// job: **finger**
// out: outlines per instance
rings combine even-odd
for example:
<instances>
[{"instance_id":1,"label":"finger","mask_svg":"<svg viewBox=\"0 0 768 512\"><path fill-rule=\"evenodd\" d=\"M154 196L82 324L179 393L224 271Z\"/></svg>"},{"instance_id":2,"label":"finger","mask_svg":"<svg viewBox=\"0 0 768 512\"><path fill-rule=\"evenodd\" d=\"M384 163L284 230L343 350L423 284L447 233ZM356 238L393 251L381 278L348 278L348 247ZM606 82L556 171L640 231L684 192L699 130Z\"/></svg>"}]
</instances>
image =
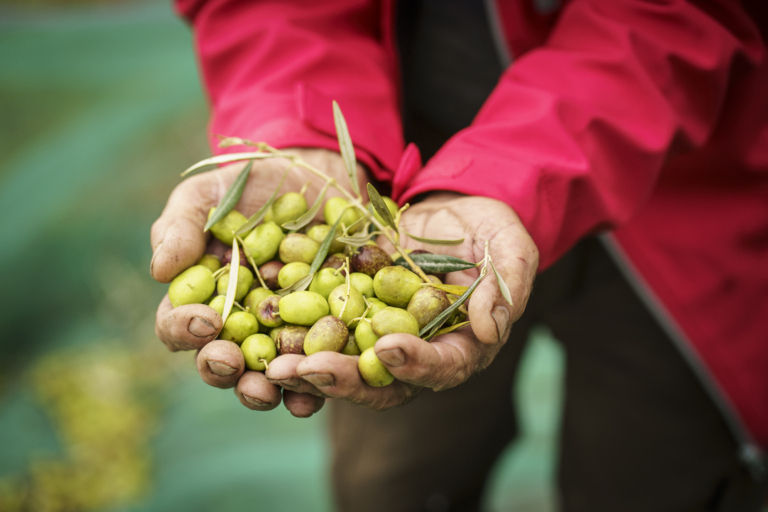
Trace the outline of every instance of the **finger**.
<instances>
[{"instance_id":1,"label":"finger","mask_svg":"<svg viewBox=\"0 0 768 512\"><path fill-rule=\"evenodd\" d=\"M242 404L246 407L252 410L266 411L274 409L281 403L282 399L280 388L268 382L265 376L262 372L252 371L246 371L239 380L235 389L235 393Z\"/></svg>"},{"instance_id":2,"label":"finger","mask_svg":"<svg viewBox=\"0 0 768 512\"><path fill-rule=\"evenodd\" d=\"M436 338L436 341L428 342L418 337L406 334L394 334L382 337L376 342L375 350L378 357L395 377L400 381L432 389L438 391L454 387L466 381L471 375L487 366L501 347L501 344L489 347L478 342L472 335L471 329L465 328Z\"/></svg>"},{"instance_id":3,"label":"finger","mask_svg":"<svg viewBox=\"0 0 768 512\"><path fill-rule=\"evenodd\" d=\"M290 411L293 416L301 418L308 418L321 409L325 403L326 399L305 393L299 393L288 390L283 391L283 399L285 407Z\"/></svg>"},{"instance_id":4,"label":"finger","mask_svg":"<svg viewBox=\"0 0 768 512\"><path fill-rule=\"evenodd\" d=\"M310 394L322 398L327 396L319 390L312 384L299 376L296 370L299 363L308 356L293 354L287 354L278 357L271 362L265 374L270 382L287 390L305 394Z\"/></svg>"},{"instance_id":5,"label":"finger","mask_svg":"<svg viewBox=\"0 0 768 512\"><path fill-rule=\"evenodd\" d=\"M476 337L483 343L493 344L507 339L512 325L523 313L529 297L538 264L538 253L534 244L520 224L513 224L499 231L490 242L490 254L497 271L509 290L512 305L505 299L501 291L500 286L493 270L489 265L488 274L472 295L468 308L470 323Z\"/></svg>"},{"instance_id":6,"label":"finger","mask_svg":"<svg viewBox=\"0 0 768 512\"><path fill-rule=\"evenodd\" d=\"M245 361L241 350L235 343L224 340L215 340L204 346L198 353L196 359L196 367L203 381L212 386L223 389L234 387L245 371Z\"/></svg>"},{"instance_id":7,"label":"finger","mask_svg":"<svg viewBox=\"0 0 768 512\"><path fill-rule=\"evenodd\" d=\"M153 278L161 282L169 282L183 270L195 264L203 254L206 246L206 235L203 230L206 222L209 209L217 204L221 193L220 189L224 187L222 173L216 172L202 174L183 181L171 194L164 210L151 229L151 242L153 250L150 272Z\"/></svg>"},{"instance_id":8,"label":"finger","mask_svg":"<svg viewBox=\"0 0 768 512\"><path fill-rule=\"evenodd\" d=\"M333 352L320 352L307 357L298 364L297 369L298 375L316 386L318 390L333 398L339 398L375 410L384 410L407 403L418 394L419 388L403 382L396 381L386 387L371 387L362 378L358 370L357 358Z\"/></svg>"},{"instance_id":9,"label":"finger","mask_svg":"<svg viewBox=\"0 0 768 512\"><path fill-rule=\"evenodd\" d=\"M167 346L170 351L193 350L201 348L209 342L214 340L217 334L221 329L223 324L222 319L214 309L202 304L193 304L185 305L173 308L167 295L161 301L156 314L155 332L158 338Z\"/></svg>"}]
</instances>

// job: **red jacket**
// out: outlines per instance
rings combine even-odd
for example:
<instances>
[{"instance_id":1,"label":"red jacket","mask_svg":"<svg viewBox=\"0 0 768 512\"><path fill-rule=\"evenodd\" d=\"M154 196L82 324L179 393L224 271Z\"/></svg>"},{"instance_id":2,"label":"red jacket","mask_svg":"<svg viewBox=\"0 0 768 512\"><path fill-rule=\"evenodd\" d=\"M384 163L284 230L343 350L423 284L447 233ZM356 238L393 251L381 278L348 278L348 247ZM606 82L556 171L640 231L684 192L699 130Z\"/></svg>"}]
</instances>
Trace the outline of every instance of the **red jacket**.
<instances>
[{"instance_id":1,"label":"red jacket","mask_svg":"<svg viewBox=\"0 0 768 512\"><path fill-rule=\"evenodd\" d=\"M360 158L378 178L392 182L394 195L402 202L422 192L439 189L497 198L511 205L520 216L541 252L541 268L546 268L585 235L612 230L606 241L654 312L683 350L729 421L748 458L768 446L768 58L760 30L735 0L645 2L638 0L573 0L551 15L538 15L531 0L497 0L494 16L498 30L514 60L470 127L456 134L423 168L415 147L404 148L399 112L398 69L393 40L392 0L176 0L179 11L193 23L202 73L214 111L210 132L267 141L274 145L336 148L330 100L337 99L344 112Z\"/></svg>"}]
</instances>

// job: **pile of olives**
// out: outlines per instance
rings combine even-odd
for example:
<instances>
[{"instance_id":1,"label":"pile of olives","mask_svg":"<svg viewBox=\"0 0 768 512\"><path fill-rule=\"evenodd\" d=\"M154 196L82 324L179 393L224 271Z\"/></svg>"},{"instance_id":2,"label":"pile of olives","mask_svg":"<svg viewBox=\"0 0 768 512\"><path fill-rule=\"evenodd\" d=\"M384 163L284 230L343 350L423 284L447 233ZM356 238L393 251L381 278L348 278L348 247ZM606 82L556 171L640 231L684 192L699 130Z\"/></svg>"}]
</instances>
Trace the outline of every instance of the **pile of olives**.
<instances>
[{"instance_id":1,"label":"pile of olives","mask_svg":"<svg viewBox=\"0 0 768 512\"><path fill-rule=\"evenodd\" d=\"M346 234L364 229L363 214L339 196L325 201L323 211L324 223L316 219L295 233L281 227L298 219L309 210L302 193L290 192L277 198L267 212L262 223L243 236L239 262L231 262L231 248L220 258L213 254L205 254L196 265L185 270L171 282L168 293L174 307L194 303L205 303L222 315L229 283L229 265L238 264L235 304L217 338L240 346L247 369L263 372L275 357L284 354L312 354L322 351L332 351L359 357L358 366L362 378L371 386L386 386L393 382L394 377L378 359L373 348L378 338L393 333L406 333L415 335L455 301L455 297L433 286L426 285L418 275L403 266L395 265L391 256L372 241L361 246L347 245L339 241L341 234L335 232L323 262L306 289L290 290L293 285L310 274L311 265L331 229L338 225L352 227ZM232 210L209 230L222 243L232 246L236 231L248 220L239 211ZM393 216L398 212L397 206L390 198L383 199ZM435 283L441 282L437 276L428 276ZM260 279L254 276L256 266Z\"/></svg>"}]
</instances>

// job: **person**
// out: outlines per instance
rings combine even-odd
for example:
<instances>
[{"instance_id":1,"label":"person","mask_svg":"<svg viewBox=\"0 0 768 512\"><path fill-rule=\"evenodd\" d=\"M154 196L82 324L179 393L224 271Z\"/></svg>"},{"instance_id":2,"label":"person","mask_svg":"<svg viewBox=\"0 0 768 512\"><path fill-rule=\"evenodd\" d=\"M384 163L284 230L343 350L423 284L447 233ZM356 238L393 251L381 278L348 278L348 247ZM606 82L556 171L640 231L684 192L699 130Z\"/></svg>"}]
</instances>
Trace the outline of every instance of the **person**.
<instances>
[{"instance_id":1,"label":"person","mask_svg":"<svg viewBox=\"0 0 768 512\"><path fill-rule=\"evenodd\" d=\"M372 388L361 382L354 358L334 353L277 357L265 375L251 372L232 384L245 407L267 411L282 402L297 417L312 415L331 397L334 490L339 510L478 510L486 476L502 448L515 436L515 418L509 390L530 325L544 321L564 345L567 363L558 478L562 510L759 510L766 497L768 430L768 136L768 66L760 4L727 0L647 2L635 0L573 0L543 13L529 0L399 2L360 0L305 1L177 0L177 9L193 24L203 77L212 106L211 143L220 134L262 141L295 152L339 179L345 175L335 138L331 102L337 99L346 117L358 156L360 180L390 183L395 200L413 203L401 221L408 232L433 238L466 238L461 246L437 249L475 262L482 258L484 241L514 300L507 305L492 279L482 281L469 303L470 328L445 335L430 343L408 335L390 335L377 341L376 353L398 380L388 388ZM152 231L152 277L165 283L204 254L204 220L243 165L233 165L186 180L174 192ZM215 338L222 319L206 305L171 308L166 296L157 312L157 334L173 351L198 349ZM249 215L273 192L285 162L257 161L238 209ZM475 276L468 272L448 277L455 284L468 284ZM292 175L288 188L297 189L306 176ZM422 165L418 149L403 140L416 141L429 159ZM237 368L218 367L223 379Z\"/></svg>"}]
</instances>

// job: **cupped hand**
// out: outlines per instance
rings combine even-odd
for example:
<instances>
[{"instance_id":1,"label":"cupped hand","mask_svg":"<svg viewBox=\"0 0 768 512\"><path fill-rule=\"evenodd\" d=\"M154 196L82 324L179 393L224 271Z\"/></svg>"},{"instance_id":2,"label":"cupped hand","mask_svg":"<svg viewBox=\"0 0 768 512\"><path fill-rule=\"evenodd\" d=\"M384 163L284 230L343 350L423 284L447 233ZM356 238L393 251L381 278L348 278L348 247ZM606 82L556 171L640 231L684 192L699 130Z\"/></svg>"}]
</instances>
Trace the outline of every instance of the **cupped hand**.
<instances>
[{"instance_id":1,"label":"cupped hand","mask_svg":"<svg viewBox=\"0 0 768 512\"><path fill-rule=\"evenodd\" d=\"M472 295L468 307L470 326L440 336L429 342L408 334L393 334L380 338L375 345L376 354L397 380L389 386L378 388L367 385L362 379L357 369L357 358L331 352L321 352L308 357L303 356L281 357L274 360L266 374L267 379L288 389L318 397L338 398L376 410L382 410L408 402L422 389L444 390L465 382L469 377L490 365L509 335L512 324L521 316L528 300L538 265L538 250L513 210L505 204L493 199L440 192L406 211L402 217L401 228L420 237L451 239L465 238L459 246L427 246L405 236L405 247L452 255L473 262L481 261L485 254L485 242L489 241L489 253L498 271L509 288L513 306L504 299L491 270ZM478 276L479 269L447 274L447 284L470 286Z\"/></svg>"},{"instance_id":2,"label":"cupped hand","mask_svg":"<svg viewBox=\"0 0 768 512\"><path fill-rule=\"evenodd\" d=\"M165 208L151 229L151 243L153 250L150 272L153 278L160 282L167 283L184 270L196 264L206 251L223 252L224 246L203 231L210 208L215 207L246 164L241 162L197 175L183 181L172 192ZM203 380L217 387L236 387L236 393L243 405L256 410L270 410L280 403L280 389L267 381L262 373L244 371L244 361L231 351L214 351L215 345L204 349L216 336L223 324L222 319L214 309L202 304L192 304L173 308L166 294L157 310L155 330L158 337L171 351L188 350L199 350L197 366ZM249 179L236 209L247 217L255 212L272 196L290 162L284 159L254 160ZM321 149L293 149L285 151L299 156L341 183L346 183L347 175L339 153ZM306 194L307 201L311 206L324 182L308 172L294 167L288 174L280 193L300 190L305 183L311 182ZM310 415L322 406L322 399L288 391L282 398L289 409L298 416ZM363 168L359 167L358 178L364 189L367 178ZM339 194L331 187L327 197Z\"/></svg>"}]
</instances>

